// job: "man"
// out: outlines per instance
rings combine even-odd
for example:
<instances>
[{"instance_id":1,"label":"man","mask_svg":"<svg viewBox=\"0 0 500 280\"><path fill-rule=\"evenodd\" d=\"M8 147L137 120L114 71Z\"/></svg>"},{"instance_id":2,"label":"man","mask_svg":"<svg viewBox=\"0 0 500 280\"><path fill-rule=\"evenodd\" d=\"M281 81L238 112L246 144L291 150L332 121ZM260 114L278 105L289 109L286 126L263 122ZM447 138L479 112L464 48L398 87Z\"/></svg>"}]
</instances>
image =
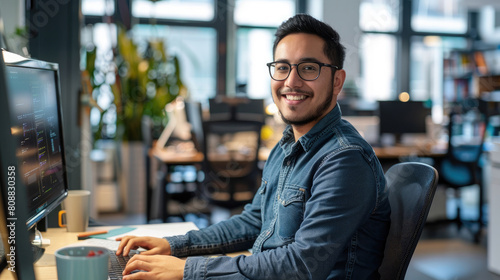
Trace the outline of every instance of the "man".
<instances>
[{"instance_id":1,"label":"man","mask_svg":"<svg viewBox=\"0 0 500 280\"><path fill-rule=\"evenodd\" d=\"M124 271L127 279L220 279L377 279L390 223L390 208L388 203L383 171L372 149L348 122L341 120L341 113L336 101L347 75L342 68L345 53L338 34L329 26L307 15L296 15L282 24L277 31L274 46L274 62L268 64L271 77L272 95L283 119L288 125L281 140L271 152L264 168L262 183L254 198L253 202L245 206L244 213L202 230L190 232L184 236L168 237L164 239L140 237L124 237L121 241L117 254L127 254L131 248L143 247L149 250L133 257ZM184 260L172 256L182 257L190 255L220 253L245 250L251 248L253 254L249 256L205 258L201 257L190 257ZM133 274L127 274L136 269L144 271Z\"/></svg>"}]
</instances>

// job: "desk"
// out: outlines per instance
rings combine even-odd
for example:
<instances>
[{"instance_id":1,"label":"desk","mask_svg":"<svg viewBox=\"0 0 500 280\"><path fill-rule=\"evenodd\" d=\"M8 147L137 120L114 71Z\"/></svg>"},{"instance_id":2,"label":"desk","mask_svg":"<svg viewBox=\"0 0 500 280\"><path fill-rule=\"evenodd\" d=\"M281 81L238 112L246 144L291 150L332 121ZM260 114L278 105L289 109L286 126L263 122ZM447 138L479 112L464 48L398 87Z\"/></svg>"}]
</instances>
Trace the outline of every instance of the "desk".
<instances>
[{"instance_id":1,"label":"desk","mask_svg":"<svg viewBox=\"0 0 500 280\"><path fill-rule=\"evenodd\" d=\"M445 157L447 150L446 148L437 148L431 145L416 145L414 146L400 146L378 147L372 147L375 153L379 159L395 159L403 157L413 156L422 157L434 157L432 158L441 157Z\"/></svg>"},{"instance_id":2,"label":"desk","mask_svg":"<svg viewBox=\"0 0 500 280\"><path fill-rule=\"evenodd\" d=\"M37 280L57 280L57 268L56 270L54 255L56 250L63 247L79 242L77 238L77 232L67 232L65 228L49 228L47 231L42 233L44 239L50 239L51 245L46 248L44 255L39 262L35 263L34 268ZM146 228L148 229L165 231L166 235L168 234L169 227L175 227L175 232L178 233L181 227L186 232L196 228L195 224L188 222L190 223L157 224L131 226L134 227ZM15 280L14 276L8 270L4 270L0 275L0 280ZM118 227L94 227L88 229L88 231L103 230L109 230ZM229 254L228 256L236 256L244 253L249 254L246 252Z\"/></svg>"}]
</instances>

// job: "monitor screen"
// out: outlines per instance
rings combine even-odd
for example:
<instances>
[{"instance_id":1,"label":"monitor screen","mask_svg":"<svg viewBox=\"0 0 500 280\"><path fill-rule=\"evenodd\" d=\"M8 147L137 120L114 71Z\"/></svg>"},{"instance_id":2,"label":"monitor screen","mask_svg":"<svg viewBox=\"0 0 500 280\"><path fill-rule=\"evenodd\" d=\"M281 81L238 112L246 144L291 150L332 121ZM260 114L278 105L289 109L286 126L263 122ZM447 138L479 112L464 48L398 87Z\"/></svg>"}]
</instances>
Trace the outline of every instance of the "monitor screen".
<instances>
[{"instance_id":1,"label":"monitor screen","mask_svg":"<svg viewBox=\"0 0 500 280\"><path fill-rule=\"evenodd\" d=\"M380 134L388 133L400 136L404 134L426 133L426 118L430 113L430 109L426 107L424 102L418 101L410 101L406 102L394 101L379 101L379 115L380 121L379 126L380 130Z\"/></svg>"},{"instance_id":2,"label":"monitor screen","mask_svg":"<svg viewBox=\"0 0 500 280\"><path fill-rule=\"evenodd\" d=\"M41 61L25 58L3 51L7 84L7 96L10 114L11 133L14 139L19 170L19 176L26 187L28 217L27 224L29 228L44 217L64 199L67 193L67 185L60 106L60 94L58 65Z\"/></svg>"}]
</instances>

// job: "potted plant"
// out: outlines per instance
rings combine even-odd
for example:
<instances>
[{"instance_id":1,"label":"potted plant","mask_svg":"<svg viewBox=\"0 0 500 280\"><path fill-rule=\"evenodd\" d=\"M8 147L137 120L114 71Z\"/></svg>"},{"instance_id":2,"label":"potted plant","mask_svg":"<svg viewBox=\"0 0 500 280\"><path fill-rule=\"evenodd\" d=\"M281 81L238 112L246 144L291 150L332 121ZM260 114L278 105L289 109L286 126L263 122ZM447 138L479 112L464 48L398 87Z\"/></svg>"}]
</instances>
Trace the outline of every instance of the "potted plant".
<instances>
[{"instance_id":1,"label":"potted plant","mask_svg":"<svg viewBox=\"0 0 500 280\"><path fill-rule=\"evenodd\" d=\"M150 40L145 51L141 54L138 47L128 35L123 28L119 28L118 35L118 44L116 56L117 72L117 78L113 88L114 97L117 113L117 138L123 141L142 141L142 135L141 124L144 116L151 118L155 126L165 126L165 106L177 97L185 93L186 89L180 77L179 59L175 56L168 57L164 42L160 40Z\"/></svg>"},{"instance_id":2,"label":"potted plant","mask_svg":"<svg viewBox=\"0 0 500 280\"><path fill-rule=\"evenodd\" d=\"M137 44L129 37L124 29L120 27L118 31L118 41L115 59L117 68L116 77L116 83L112 86L117 115L117 138L121 143L121 192L126 212L131 213L143 213L144 207L146 190L145 149L149 147L151 143L144 144L143 139L144 134L143 127L144 119L150 120L153 129L145 132L152 136L153 130L160 132L166 123L165 106L174 100L180 95L184 95L186 89L180 77L180 69L177 56L167 56L164 42L160 40L149 40L144 52L140 52Z\"/></svg>"}]
</instances>

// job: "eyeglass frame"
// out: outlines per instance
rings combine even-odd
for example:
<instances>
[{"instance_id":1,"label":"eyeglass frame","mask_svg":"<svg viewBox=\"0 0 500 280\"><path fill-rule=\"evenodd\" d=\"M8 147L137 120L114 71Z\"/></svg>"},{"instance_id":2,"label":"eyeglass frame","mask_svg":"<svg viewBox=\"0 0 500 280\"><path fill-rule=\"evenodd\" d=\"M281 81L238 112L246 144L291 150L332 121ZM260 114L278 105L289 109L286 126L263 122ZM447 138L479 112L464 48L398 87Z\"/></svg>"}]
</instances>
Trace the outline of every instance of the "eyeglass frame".
<instances>
[{"instance_id":1,"label":"eyeglass frame","mask_svg":"<svg viewBox=\"0 0 500 280\"><path fill-rule=\"evenodd\" d=\"M318 79L321 73L322 66L323 67L331 67L335 71L339 70L339 67L331 64L328 64L316 61L305 61L295 64L290 63L285 61L274 61L266 64L268 67L271 78L276 81L283 81L287 79L290 75L293 66L295 66L297 70L299 65L305 63L313 63L318 64L319 67L318 74L315 79L305 79L301 76L300 71L296 70L299 77L303 80L308 81L313 81ZM271 66L277 63L284 63L289 65L290 67L288 73L286 77L282 79L275 79L272 74L271 71Z\"/></svg>"}]
</instances>

